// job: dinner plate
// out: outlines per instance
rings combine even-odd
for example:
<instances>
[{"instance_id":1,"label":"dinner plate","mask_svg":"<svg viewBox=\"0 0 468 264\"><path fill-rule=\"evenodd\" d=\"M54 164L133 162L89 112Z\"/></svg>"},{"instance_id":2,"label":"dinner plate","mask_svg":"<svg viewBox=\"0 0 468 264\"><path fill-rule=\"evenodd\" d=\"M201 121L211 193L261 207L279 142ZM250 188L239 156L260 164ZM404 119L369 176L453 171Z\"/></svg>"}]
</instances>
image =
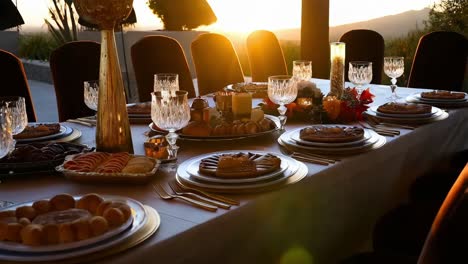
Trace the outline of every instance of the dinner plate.
<instances>
[{"instance_id":1,"label":"dinner plate","mask_svg":"<svg viewBox=\"0 0 468 264\"><path fill-rule=\"evenodd\" d=\"M133 217L130 221L130 225L126 229L106 238L91 242L92 239L75 242L69 244L84 243L79 245L81 246L68 248L68 244L63 244L51 246L45 246L41 248L52 247L64 247L52 250L36 251L25 251L0 249L0 260L21 261L36 261L51 261L64 259L86 255L106 249L116 245L124 241L130 237L143 227L148 220L147 212L143 205L139 202L130 198L120 196L108 195L102 195L106 200L108 199L125 201L131 208ZM28 203L16 204L14 207L4 208L9 210L19 206L32 204L32 202L26 202ZM79 199L81 196L75 196L75 199Z\"/></svg>"},{"instance_id":2,"label":"dinner plate","mask_svg":"<svg viewBox=\"0 0 468 264\"><path fill-rule=\"evenodd\" d=\"M433 107L431 108L431 112L427 113L413 114L407 114L403 113L399 114L393 113L385 113L378 111L378 107L380 106L373 106L369 108L369 109L374 112L379 116L389 117L402 118L425 118L430 117L438 113L440 110L439 108Z\"/></svg>"},{"instance_id":3,"label":"dinner plate","mask_svg":"<svg viewBox=\"0 0 468 264\"><path fill-rule=\"evenodd\" d=\"M299 144L291 139L291 135L296 131L289 131L282 134L278 139L280 145L284 144L292 147L298 149L319 153L326 153L338 155L350 153L361 152L365 150L373 149L379 147L383 146L386 142L385 137L379 135L375 132L369 129L368 132L371 135L370 138L361 145L357 145L338 147L332 148L328 147L310 146Z\"/></svg>"},{"instance_id":4,"label":"dinner plate","mask_svg":"<svg viewBox=\"0 0 468 264\"><path fill-rule=\"evenodd\" d=\"M300 131L304 128L302 128L294 130L291 134L291 139L298 143L298 144L310 146L323 147L344 147L348 146L361 145L363 144L370 139L371 139L371 135L367 129L363 129L364 133L363 138L360 139L355 141L347 142L318 142L308 141L300 139ZM344 127L354 127L352 126L340 125L338 126ZM332 126L336 126L338 125L329 125ZM326 125L320 125L323 126L328 126Z\"/></svg>"},{"instance_id":5,"label":"dinner plate","mask_svg":"<svg viewBox=\"0 0 468 264\"><path fill-rule=\"evenodd\" d=\"M16 141L18 144L23 143L35 142L42 141L48 141L60 138L66 137L72 134L74 129L70 127L64 125L60 125L60 130L58 133L45 136L38 137L25 139L16 139ZM32 124L34 123L29 123Z\"/></svg>"},{"instance_id":6,"label":"dinner plate","mask_svg":"<svg viewBox=\"0 0 468 264\"><path fill-rule=\"evenodd\" d=\"M456 102L464 102L468 100L468 94L466 93L464 93L465 97L464 98L456 99L443 99L439 98L437 99L429 98L425 98L421 96L421 93L414 94L416 98L422 101L435 102L441 102L445 103ZM458 92L461 93L463 92Z\"/></svg>"},{"instance_id":7,"label":"dinner plate","mask_svg":"<svg viewBox=\"0 0 468 264\"><path fill-rule=\"evenodd\" d=\"M288 161L284 159L282 155L272 154L276 156L281 159L281 165L279 170L256 177L246 178L238 178L234 179L214 177L215 176L204 175L199 172L199 164L202 159L210 157L214 155L220 155L220 154L212 153L211 154L203 155L197 158L187 166L187 171L190 176L197 180L208 182L228 184L247 183L259 182L271 179L276 177L285 172L289 165ZM263 155L268 154L268 152L260 151L255 151L251 153L261 154ZM234 151L232 152L222 152L222 154L239 153L239 151Z\"/></svg>"},{"instance_id":8,"label":"dinner plate","mask_svg":"<svg viewBox=\"0 0 468 264\"><path fill-rule=\"evenodd\" d=\"M376 117L381 121L384 122L386 121L394 123L411 124L422 124L437 121L442 120L448 117L449 114L441 109L434 106L432 106L433 112L434 110L437 112L432 115L427 117L408 117L404 118L400 117L396 117L382 116L377 114L376 112L369 109L364 112L366 114Z\"/></svg>"},{"instance_id":9,"label":"dinner plate","mask_svg":"<svg viewBox=\"0 0 468 264\"><path fill-rule=\"evenodd\" d=\"M187 167L195 161L195 160L200 159L200 156L190 159L186 161L179 165L176 176L179 181L184 184L188 184L197 187L212 189L220 191L235 191L246 192L267 187L272 186L285 181L290 177L296 174L300 166L298 165L301 163L287 156L276 153L272 153L279 157L283 160L288 163L288 168L284 172L273 178L259 182L234 183L228 184L219 183L213 182L207 182L201 181L191 176L187 171ZM239 152L250 152L254 153L258 151L252 150L239 150ZM217 152L208 155L227 153L225 152Z\"/></svg>"},{"instance_id":10,"label":"dinner plate","mask_svg":"<svg viewBox=\"0 0 468 264\"><path fill-rule=\"evenodd\" d=\"M265 115L265 118L267 118L274 122L275 126L275 128L270 130L256 133L252 134L234 135L220 136L205 136L201 137L197 136L192 136L181 134L179 134L179 139L193 141L210 141L231 140L235 140L247 138L257 137L265 135L271 134L279 130L280 124L280 122L278 118L274 116L269 115ZM149 124L149 128L153 131L157 132L158 133L166 133L168 132L157 128L156 127L153 122Z\"/></svg>"},{"instance_id":11,"label":"dinner plate","mask_svg":"<svg viewBox=\"0 0 468 264\"><path fill-rule=\"evenodd\" d=\"M421 100L420 97L420 93L416 93L410 95L405 98L406 101L412 103L421 103L428 104L434 106L446 108L468 107L468 100L458 101L433 101Z\"/></svg>"}]
</instances>

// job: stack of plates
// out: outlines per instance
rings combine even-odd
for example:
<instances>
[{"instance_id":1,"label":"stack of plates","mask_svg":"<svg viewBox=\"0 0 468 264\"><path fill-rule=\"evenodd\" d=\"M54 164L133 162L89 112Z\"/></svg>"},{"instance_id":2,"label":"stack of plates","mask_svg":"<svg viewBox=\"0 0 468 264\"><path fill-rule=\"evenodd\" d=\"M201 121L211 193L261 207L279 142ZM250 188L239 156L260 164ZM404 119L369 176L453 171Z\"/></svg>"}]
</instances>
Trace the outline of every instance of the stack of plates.
<instances>
[{"instance_id":1,"label":"stack of plates","mask_svg":"<svg viewBox=\"0 0 468 264\"><path fill-rule=\"evenodd\" d=\"M407 102L420 103L429 104L434 106L450 108L453 107L467 107L468 105L468 95L466 92L464 98L456 99L435 99L425 98L421 97L421 93L414 93L416 94L409 95L406 99Z\"/></svg>"},{"instance_id":2,"label":"stack of plates","mask_svg":"<svg viewBox=\"0 0 468 264\"><path fill-rule=\"evenodd\" d=\"M431 112L427 113L419 114L409 114L405 113L399 114L392 114L380 112L378 110L378 106L374 106L370 108L364 113L376 117L383 121L398 123L416 124L427 123L444 119L448 117L448 113L439 108L432 106Z\"/></svg>"},{"instance_id":3,"label":"stack of plates","mask_svg":"<svg viewBox=\"0 0 468 264\"><path fill-rule=\"evenodd\" d=\"M158 228L160 224L160 218L158 213L152 208L143 205L137 201L126 197L114 196L102 196L106 199L125 201L131 208L133 213L133 217L123 225L100 236L80 241L54 245L36 246L29 246L19 243L0 241L0 260L27 262L59 261L60 260L73 259L73 262L78 262L80 257L85 257L80 262L89 261L127 249L141 242L155 232ZM2 210L13 210L21 206L32 205L33 201L24 203L18 204L11 207L5 208ZM78 195L75 200L80 198Z\"/></svg>"},{"instance_id":4,"label":"stack of plates","mask_svg":"<svg viewBox=\"0 0 468 264\"><path fill-rule=\"evenodd\" d=\"M181 184L210 191L217 192L234 193L255 192L269 190L287 184L295 183L303 178L307 175L307 167L302 163L282 154L274 153L274 155L281 159L281 165L279 169L273 172L254 177L240 178L222 178L204 174L199 171L199 165L202 159L208 158L215 155L232 154L241 152L245 153L249 152L263 155L268 153L267 152L252 150L241 150L237 151L227 151L211 153L197 156L186 161L178 166L176 178Z\"/></svg>"},{"instance_id":5,"label":"stack of plates","mask_svg":"<svg viewBox=\"0 0 468 264\"><path fill-rule=\"evenodd\" d=\"M60 129L57 133L49 135L44 136L32 137L28 138L16 139L16 142L19 144L35 142L45 142L49 141L66 142L71 141L81 136L81 132L80 132L73 128L65 125L60 125ZM37 123L28 123L30 124L27 124L32 126L36 124Z\"/></svg>"},{"instance_id":6,"label":"stack of plates","mask_svg":"<svg viewBox=\"0 0 468 264\"><path fill-rule=\"evenodd\" d=\"M311 152L321 154L334 155L338 156L343 155L349 155L356 154L379 148L386 143L386 138L377 134L373 131L368 129L364 129L364 136L358 140L347 142L315 142L302 140L299 135L302 128L290 131L289 131L282 134L278 139L279 144L287 148L291 148L299 152ZM344 127L350 127L343 125L338 125ZM316 125L319 126L328 126L326 125ZM329 125L332 126L338 126L336 125Z\"/></svg>"}]
</instances>

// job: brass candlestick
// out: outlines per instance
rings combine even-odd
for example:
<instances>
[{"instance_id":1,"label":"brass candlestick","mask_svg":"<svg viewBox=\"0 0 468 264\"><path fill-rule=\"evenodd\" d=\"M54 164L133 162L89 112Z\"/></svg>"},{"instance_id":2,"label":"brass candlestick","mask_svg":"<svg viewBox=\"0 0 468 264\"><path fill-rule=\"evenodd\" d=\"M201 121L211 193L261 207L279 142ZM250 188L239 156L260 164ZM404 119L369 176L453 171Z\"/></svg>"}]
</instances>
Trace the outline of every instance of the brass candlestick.
<instances>
[{"instance_id":1,"label":"brass candlestick","mask_svg":"<svg viewBox=\"0 0 468 264\"><path fill-rule=\"evenodd\" d=\"M132 9L133 0L75 0L74 2L78 13L82 18L91 23L98 25L101 32L101 55L100 60L99 93L97 119L96 136L96 147L98 151L115 152L119 152L123 151L133 153L133 147L130 126L126 106L126 100L122 76L118 58L114 34L114 28L117 23L123 21L130 13Z\"/></svg>"}]
</instances>

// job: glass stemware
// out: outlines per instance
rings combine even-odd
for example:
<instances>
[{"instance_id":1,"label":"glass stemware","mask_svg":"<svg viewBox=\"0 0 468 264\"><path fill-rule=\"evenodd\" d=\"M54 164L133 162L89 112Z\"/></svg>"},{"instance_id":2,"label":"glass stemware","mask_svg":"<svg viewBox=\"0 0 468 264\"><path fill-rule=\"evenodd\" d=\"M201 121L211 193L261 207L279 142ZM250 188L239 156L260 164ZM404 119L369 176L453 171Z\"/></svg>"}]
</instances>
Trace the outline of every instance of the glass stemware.
<instances>
[{"instance_id":1,"label":"glass stemware","mask_svg":"<svg viewBox=\"0 0 468 264\"><path fill-rule=\"evenodd\" d=\"M292 76L286 75L279 75L277 76L270 76L268 79L268 96L271 101L276 104L279 104L278 111L280 115L279 117L281 126L280 129L284 131L284 126L286 122L287 118L285 115L287 109L284 104L288 104L292 102L296 99L298 93L296 80Z\"/></svg>"},{"instance_id":2,"label":"glass stemware","mask_svg":"<svg viewBox=\"0 0 468 264\"><path fill-rule=\"evenodd\" d=\"M11 131L12 135L16 135L22 132L26 128L28 121L26 109L25 98L18 96L10 96L6 97L1 97L0 102L3 107L5 107L5 111L8 113L7 117L11 126Z\"/></svg>"},{"instance_id":3,"label":"glass stemware","mask_svg":"<svg viewBox=\"0 0 468 264\"><path fill-rule=\"evenodd\" d=\"M178 74L172 73L159 73L154 75L154 92L162 92L163 95L169 93L173 96L175 95L175 92L179 90L179 85Z\"/></svg>"},{"instance_id":4,"label":"glass stemware","mask_svg":"<svg viewBox=\"0 0 468 264\"><path fill-rule=\"evenodd\" d=\"M187 91L176 91L172 94L166 94L163 92L156 92L152 93L151 118L155 125L160 128L169 132L166 136L166 139L169 144L168 151L169 155L168 159L173 159L177 158L177 152L179 148L176 144L178 136L176 131L186 126L190 120L190 108L187 97L188 93Z\"/></svg>"},{"instance_id":5,"label":"glass stemware","mask_svg":"<svg viewBox=\"0 0 468 264\"><path fill-rule=\"evenodd\" d=\"M293 75L296 79L298 81L309 81L312 77L312 61L302 60L296 60L294 61L293 62Z\"/></svg>"},{"instance_id":6,"label":"glass stemware","mask_svg":"<svg viewBox=\"0 0 468 264\"><path fill-rule=\"evenodd\" d=\"M0 159L7 155L14 147L14 142L12 132L9 115L9 110L4 106L0 106Z\"/></svg>"},{"instance_id":7,"label":"glass stemware","mask_svg":"<svg viewBox=\"0 0 468 264\"><path fill-rule=\"evenodd\" d=\"M348 75L349 80L356 86L356 90L358 94L358 98L360 98L360 96L363 90L363 86L367 85L371 82L372 78L372 62L362 61L351 61L353 62L349 62L349 66Z\"/></svg>"},{"instance_id":8,"label":"glass stemware","mask_svg":"<svg viewBox=\"0 0 468 264\"><path fill-rule=\"evenodd\" d=\"M84 84L84 101L88 108L89 108L97 112L98 108L99 85L99 81L85 81Z\"/></svg>"},{"instance_id":9,"label":"glass stemware","mask_svg":"<svg viewBox=\"0 0 468 264\"><path fill-rule=\"evenodd\" d=\"M387 99L391 99L393 101L398 100L396 99L402 98L396 94L396 90L397 86L396 84L398 76L399 78L404 72L404 57L384 57L384 71L387 76L391 78L391 82L392 84L390 87L392 92L391 96L387 97Z\"/></svg>"}]
</instances>

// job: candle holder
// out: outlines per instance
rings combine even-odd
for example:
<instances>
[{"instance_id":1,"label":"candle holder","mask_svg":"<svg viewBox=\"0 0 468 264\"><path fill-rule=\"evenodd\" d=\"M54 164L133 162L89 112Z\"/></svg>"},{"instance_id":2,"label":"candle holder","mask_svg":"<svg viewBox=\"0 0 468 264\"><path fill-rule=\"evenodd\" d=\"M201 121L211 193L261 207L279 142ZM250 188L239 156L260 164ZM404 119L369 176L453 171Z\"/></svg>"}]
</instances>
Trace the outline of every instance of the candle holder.
<instances>
[{"instance_id":1,"label":"candle holder","mask_svg":"<svg viewBox=\"0 0 468 264\"><path fill-rule=\"evenodd\" d=\"M133 0L75 0L74 3L77 11L82 18L88 22L98 25L101 32L101 45L98 106L96 134L96 148L98 151L113 152L126 152L133 153L133 146L129 121L126 106L126 100L122 76L118 58L114 34L114 28L117 23L123 21L130 13L132 9Z\"/></svg>"},{"instance_id":2,"label":"candle holder","mask_svg":"<svg viewBox=\"0 0 468 264\"><path fill-rule=\"evenodd\" d=\"M330 77L330 95L336 96L337 98L341 98L345 84L344 74L345 70L345 42L332 42L330 45L330 56L331 60Z\"/></svg>"}]
</instances>

